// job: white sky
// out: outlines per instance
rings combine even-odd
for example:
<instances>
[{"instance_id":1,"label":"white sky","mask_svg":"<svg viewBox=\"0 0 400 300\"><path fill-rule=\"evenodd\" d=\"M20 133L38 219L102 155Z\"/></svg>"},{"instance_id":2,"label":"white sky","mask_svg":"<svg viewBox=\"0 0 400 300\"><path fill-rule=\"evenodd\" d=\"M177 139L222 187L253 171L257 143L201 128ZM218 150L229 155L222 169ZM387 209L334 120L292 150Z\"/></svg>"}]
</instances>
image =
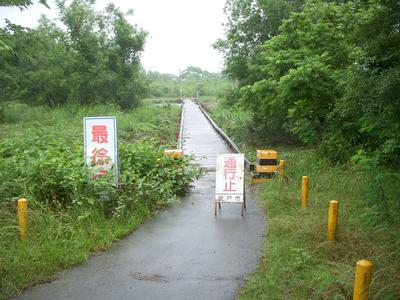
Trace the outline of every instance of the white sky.
<instances>
[{"instance_id":1,"label":"white sky","mask_svg":"<svg viewBox=\"0 0 400 300\"><path fill-rule=\"evenodd\" d=\"M222 24L225 20L223 9L225 0L133 0L129 1L117 0L97 0L95 6L97 10L103 9L107 3L113 2L125 12L132 7L135 14L127 19L132 23L136 24L149 33L146 42L145 50L142 55L142 63L146 70L154 70L164 73L172 73L176 74L188 66L196 66L211 72L221 72L223 62L222 57L211 45L219 38L223 37L223 29ZM57 14L53 2L49 0L50 9L36 3L22 11L17 8L0 8L0 27L4 26L4 18L8 19L14 23L28 27L35 27L41 14L45 14L51 19L57 18Z\"/></svg>"}]
</instances>

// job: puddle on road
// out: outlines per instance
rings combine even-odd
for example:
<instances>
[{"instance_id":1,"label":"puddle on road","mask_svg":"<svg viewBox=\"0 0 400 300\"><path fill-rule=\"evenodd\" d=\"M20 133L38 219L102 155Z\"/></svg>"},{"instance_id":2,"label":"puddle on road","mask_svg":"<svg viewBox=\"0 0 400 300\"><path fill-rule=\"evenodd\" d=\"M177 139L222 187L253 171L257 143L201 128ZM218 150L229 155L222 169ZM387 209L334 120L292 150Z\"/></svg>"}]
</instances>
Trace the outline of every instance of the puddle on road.
<instances>
[{"instance_id":1,"label":"puddle on road","mask_svg":"<svg viewBox=\"0 0 400 300\"><path fill-rule=\"evenodd\" d=\"M165 276L164 276L157 274L153 274L149 275L143 274L140 272L131 272L127 275L137 280L149 281L165 283L168 283L168 281Z\"/></svg>"}]
</instances>

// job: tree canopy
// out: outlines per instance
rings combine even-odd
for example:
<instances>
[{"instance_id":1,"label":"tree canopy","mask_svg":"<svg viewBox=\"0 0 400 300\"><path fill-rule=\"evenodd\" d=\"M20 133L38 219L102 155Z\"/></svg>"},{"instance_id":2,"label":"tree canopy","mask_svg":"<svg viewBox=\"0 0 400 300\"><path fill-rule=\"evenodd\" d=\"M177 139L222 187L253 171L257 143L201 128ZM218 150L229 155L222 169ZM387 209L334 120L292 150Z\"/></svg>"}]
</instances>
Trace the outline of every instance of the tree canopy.
<instances>
[{"instance_id":1,"label":"tree canopy","mask_svg":"<svg viewBox=\"0 0 400 300\"><path fill-rule=\"evenodd\" d=\"M3 85L0 97L1 101L19 101L34 105L45 105L54 106L72 102L83 104L106 102L113 102L118 104L123 108L134 107L139 99L146 93L146 82L143 76L140 61L140 55L143 50L146 34L143 30L139 29L128 22L124 13L112 4L108 5L104 11L98 12L93 9L94 0L74 0L68 4L64 1L56 1L60 19L63 24L63 28L58 27L55 23L42 16L37 28L32 29L24 28L8 22L5 28L0 29L0 38L5 46L0 52L0 62L1 66L0 75Z\"/></svg>"},{"instance_id":2,"label":"tree canopy","mask_svg":"<svg viewBox=\"0 0 400 300\"><path fill-rule=\"evenodd\" d=\"M227 19L225 39L215 43L225 56L225 73L239 81L236 103L253 113L253 127L265 133L265 137L271 142L282 141L295 138L305 144L318 145L321 154L335 161L368 158L393 166L400 166L400 29L400 5L398 1L384 0L332 2L315 0L302 2L271 0L228 0L226 6Z\"/></svg>"},{"instance_id":3,"label":"tree canopy","mask_svg":"<svg viewBox=\"0 0 400 300\"><path fill-rule=\"evenodd\" d=\"M34 3L33 2L32 0L3 0L1 1L0 2L0 6L8 7L12 7L15 6L20 8L21 9L26 8ZM47 2L46 0L39 0L38 2L48 7Z\"/></svg>"}]
</instances>

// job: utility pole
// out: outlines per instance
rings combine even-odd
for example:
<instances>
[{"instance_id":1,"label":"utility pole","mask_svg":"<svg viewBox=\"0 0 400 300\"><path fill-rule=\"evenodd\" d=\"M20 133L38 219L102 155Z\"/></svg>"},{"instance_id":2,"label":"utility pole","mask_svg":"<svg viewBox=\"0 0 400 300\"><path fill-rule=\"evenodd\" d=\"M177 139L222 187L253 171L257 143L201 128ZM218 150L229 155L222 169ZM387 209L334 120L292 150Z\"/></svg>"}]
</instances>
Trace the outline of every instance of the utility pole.
<instances>
[{"instance_id":1,"label":"utility pole","mask_svg":"<svg viewBox=\"0 0 400 300\"><path fill-rule=\"evenodd\" d=\"M182 92L181 77L181 69L179 69L179 85L180 95L180 99L184 98L182 96Z\"/></svg>"}]
</instances>

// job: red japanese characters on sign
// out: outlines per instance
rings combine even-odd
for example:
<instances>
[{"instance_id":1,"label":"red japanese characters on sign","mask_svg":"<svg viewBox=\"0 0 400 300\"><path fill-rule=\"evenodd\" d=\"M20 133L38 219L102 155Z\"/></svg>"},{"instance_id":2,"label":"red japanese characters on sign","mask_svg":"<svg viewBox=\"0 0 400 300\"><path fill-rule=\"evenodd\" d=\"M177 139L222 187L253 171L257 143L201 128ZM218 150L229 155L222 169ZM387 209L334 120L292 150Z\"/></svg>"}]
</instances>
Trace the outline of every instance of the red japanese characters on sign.
<instances>
[{"instance_id":1,"label":"red japanese characters on sign","mask_svg":"<svg viewBox=\"0 0 400 300\"><path fill-rule=\"evenodd\" d=\"M103 165L108 163L110 159L110 158L108 155L108 150L101 148L100 149L94 148L92 152L92 163L95 165Z\"/></svg>"},{"instance_id":2,"label":"red japanese characters on sign","mask_svg":"<svg viewBox=\"0 0 400 300\"><path fill-rule=\"evenodd\" d=\"M84 119L85 147L85 156L86 164L92 167L93 173L93 178L96 178L104 174L107 174L113 167L116 171L117 161L117 151L116 128L116 121L115 117L89 117Z\"/></svg>"},{"instance_id":3,"label":"red japanese characters on sign","mask_svg":"<svg viewBox=\"0 0 400 300\"><path fill-rule=\"evenodd\" d=\"M92 165L97 166L104 166L105 168L100 167L94 174L93 177L96 178L103 174L107 174L108 170L107 165L110 160L110 158L108 154L108 150L102 147L98 149L94 148L92 151ZM106 125L93 125L91 130L92 136L92 142L98 144L108 144L108 139L107 141L108 136L107 127Z\"/></svg>"},{"instance_id":4,"label":"red japanese characters on sign","mask_svg":"<svg viewBox=\"0 0 400 300\"><path fill-rule=\"evenodd\" d=\"M98 143L100 144L104 143L108 143L107 137L108 138L107 126L103 125L95 125L93 126L92 127L92 142Z\"/></svg>"},{"instance_id":5,"label":"red japanese characters on sign","mask_svg":"<svg viewBox=\"0 0 400 300\"><path fill-rule=\"evenodd\" d=\"M244 154L222 154L217 156L216 183L216 189L215 202L238 202L242 203L244 200Z\"/></svg>"},{"instance_id":6,"label":"red japanese characters on sign","mask_svg":"<svg viewBox=\"0 0 400 300\"><path fill-rule=\"evenodd\" d=\"M223 192L234 192L236 191L236 187L235 177L237 172L236 157L235 157L229 156L231 157L226 157L224 160L224 188Z\"/></svg>"}]
</instances>

